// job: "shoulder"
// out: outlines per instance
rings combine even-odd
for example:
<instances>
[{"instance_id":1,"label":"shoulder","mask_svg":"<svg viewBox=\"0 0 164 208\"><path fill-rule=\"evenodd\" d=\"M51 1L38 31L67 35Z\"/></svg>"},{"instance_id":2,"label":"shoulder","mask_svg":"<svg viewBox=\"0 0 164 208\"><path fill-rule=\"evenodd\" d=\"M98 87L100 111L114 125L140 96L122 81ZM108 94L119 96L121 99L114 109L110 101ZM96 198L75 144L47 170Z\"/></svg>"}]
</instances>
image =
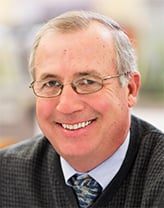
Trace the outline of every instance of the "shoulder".
<instances>
[{"instance_id":1,"label":"shoulder","mask_svg":"<svg viewBox=\"0 0 164 208\"><path fill-rule=\"evenodd\" d=\"M8 147L0 150L0 157L6 157L13 156L17 157L21 156L21 157L25 155L28 156L26 155L27 151L29 154L29 150L31 152L33 152L35 148L36 150L43 142L44 144L45 137L41 135L37 135L37 136L30 138L26 140L24 140Z\"/></svg>"},{"instance_id":2,"label":"shoulder","mask_svg":"<svg viewBox=\"0 0 164 208\"><path fill-rule=\"evenodd\" d=\"M149 143L150 144L156 144L160 143L164 144L164 132L158 129L154 126L146 121L143 120L134 116L132 116L131 128L131 132L130 130L132 136L141 140L141 143L144 139L144 141Z\"/></svg>"},{"instance_id":3,"label":"shoulder","mask_svg":"<svg viewBox=\"0 0 164 208\"><path fill-rule=\"evenodd\" d=\"M18 164L18 162L26 163L24 162L29 161L35 160L35 159L40 157L40 155L44 155L47 150L47 149L51 148L51 146L46 138L42 135L38 135L38 136L33 137L10 146L6 148L0 150L0 168L4 168L5 166L7 167L10 163L13 167L14 164Z\"/></svg>"},{"instance_id":4,"label":"shoulder","mask_svg":"<svg viewBox=\"0 0 164 208\"><path fill-rule=\"evenodd\" d=\"M56 152L52 146L49 142L43 135L39 135L39 136L34 137L21 142L4 149L3 148L0 152L0 184L5 181L11 181L16 179L17 177L17 181L22 180L26 177L37 175L39 178L40 174L41 174L46 172L48 168L52 166L53 163L55 167L58 167L59 160Z\"/></svg>"},{"instance_id":5,"label":"shoulder","mask_svg":"<svg viewBox=\"0 0 164 208\"><path fill-rule=\"evenodd\" d=\"M149 177L150 178L154 176L164 177L164 133L149 123L135 117L132 117L131 134L131 141L133 141L133 150L137 148L137 158L136 163L138 164L138 168L140 166L142 167L142 171L146 173Z\"/></svg>"},{"instance_id":6,"label":"shoulder","mask_svg":"<svg viewBox=\"0 0 164 208\"><path fill-rule=\"evenodd\" d=\"M131 139L136 146L138 146L138 155L140 156L141 160L146 160L153 163L156 159L156 162L164 164L164 133L149 123L133 116L132 118L131 131L130 130Z\"/></svg>"},{"instance_id":7,"label":"shoulder","mask_svg":"<svg viewBox=\"0 0 164 208\"><path fill-rule=\"evenodd\" d=\"M59 174L61 174L60 161L58 156L53 147L43 135L40 135L35 137L11 146L0 151L0 208L2 203L5 207L9 207L10 205L13 207L25 207L25 203L29 207L42 207L44 203L46 203L45 208L47 204L52 204L52 186L54 179L60 180Z\"/></svg>"},{"instance_id":8,"label":"shoulder","mask_svg":"<svg viewBox=\"0 0 164 208\"><path fill-rule=\"evenodd\" d=\"M129 157L135 152L135 159L132 168L132 174L134 183L138 184L137 186L140 193L143 193L142 199L143 207L155 207L159 202L161 193L163 189L164 185L164 179L163 181L164 175L164 133L155 127L151 124L143 120L136 117L132 116L130 134L131 147L131 151Z\"/></svg>"},{"instance_id":9,"label":"shoulder","mask_svg":"<svg viewBox=\"0 0 164 208\"><path fill-rule=\"evenodd\" d=\"M131 140L136 140L138 144L138 151L136 159L136 171L142 171L140 172L140 176L141 178L143 174L145 176L144 180L147 185L146 187L150 189L153 187L157 192L161 192L162 188L164 184L163 177L164 179L164 133L149 123L135 117L132 117L131 138Z\"/></svg>"}]
</instances>

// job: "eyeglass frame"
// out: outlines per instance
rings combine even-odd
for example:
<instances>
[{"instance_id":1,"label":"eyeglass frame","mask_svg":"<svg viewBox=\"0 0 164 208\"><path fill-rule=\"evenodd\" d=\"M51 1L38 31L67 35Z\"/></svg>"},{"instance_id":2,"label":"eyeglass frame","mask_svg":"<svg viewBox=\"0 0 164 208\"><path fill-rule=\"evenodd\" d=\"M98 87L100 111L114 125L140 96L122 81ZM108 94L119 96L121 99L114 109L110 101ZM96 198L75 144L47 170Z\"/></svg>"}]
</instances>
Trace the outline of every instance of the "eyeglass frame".
<instances>
[{"instance_id":1,"label":"eyeglass frame","mask_svg":"<svg viewBox=\"0 0 164 208\"><path fill-rule=\"evenodd\" d=\"M103 81L114 78L117 78L122 76L126 76L130 74L132 72L129 71L125 72L113 75L109 75L104 77L103 78L96 75L93 76L96 77L100 79L101 81L101 87L94 91L90 92L83 92L85 93L78 92L77 87L74 83L72 80L72 82L63 84L60 80L57 81L60 81L61 87L60 86L59 91L56 95L50 96L42 96L37 94L34 88L35 81L36 82L43 82L44 80L39 81L35 80L34 80L30 83L29 88L32 88L33 92L37 97L46 98L53 98L57 97L61 95L64 87L65 85L69 85L70 84L73 90L78 94L84 95L85 94L92 94L97 92L101 90L104 86L104 85Z\"/></svg>"}]
</instances>

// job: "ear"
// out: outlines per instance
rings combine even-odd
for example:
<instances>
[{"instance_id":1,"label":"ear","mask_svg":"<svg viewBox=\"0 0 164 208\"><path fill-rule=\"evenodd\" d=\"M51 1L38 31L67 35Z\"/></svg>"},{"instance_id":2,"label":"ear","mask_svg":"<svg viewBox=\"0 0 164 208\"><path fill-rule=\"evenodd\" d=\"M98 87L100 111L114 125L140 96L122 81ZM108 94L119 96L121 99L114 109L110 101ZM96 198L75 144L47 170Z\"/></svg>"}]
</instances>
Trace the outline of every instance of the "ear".
<instances>
[{"instance_id":1,"label":"ear","mask_svg":"<svg viewBox=\"0 0 164 208\"><path fill-rule=\"evenodd\" d=\"M140 76L139 72L133 72L130 76L129 82L127 88L128 86L128 107L133 107L136 103L138 94L140 87Z\"/></svg>"}]
</instances>

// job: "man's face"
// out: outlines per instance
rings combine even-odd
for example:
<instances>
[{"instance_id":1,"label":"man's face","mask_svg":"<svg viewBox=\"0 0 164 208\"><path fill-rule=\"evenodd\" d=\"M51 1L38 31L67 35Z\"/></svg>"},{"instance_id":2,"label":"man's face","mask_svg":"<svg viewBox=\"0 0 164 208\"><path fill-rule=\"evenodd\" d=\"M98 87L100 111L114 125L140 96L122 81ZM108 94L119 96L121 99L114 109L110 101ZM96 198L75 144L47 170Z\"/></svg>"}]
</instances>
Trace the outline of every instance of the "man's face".
<instances>
[{"instance_id":1,"label":"man's face","mask_svg":"<svg viewBox=\"0 0 164 208\"><path fill-rule=\"evenodd\" d=\"M137 92L133 93L135 82L132 74L131 82L128 86L123 88L120 86L119 79L115 78L105 81L105 86L99 91L95 93L82 95L75 92L69 84L76 77L83 73L99 75L101 77L116 74L115 55L113 40L111 32L107 30L104 26L94 23L86 30L79 31L66 34L51 32L47 33L42 39L36 52L35 63L35 70L36 80L43 80L48 77L57 78L65 84L61 95L54 98L36 98L36 107L38 122L41 129L47 138L52 144L56 151L61 155L77 169L82 170L86 168L78 167L79 161L86 160L86 167L88 162L88 169L97 165L112 155L123 142L126 137L130 125L129 108L134 105Z\"/></svg>"}]
</instances>

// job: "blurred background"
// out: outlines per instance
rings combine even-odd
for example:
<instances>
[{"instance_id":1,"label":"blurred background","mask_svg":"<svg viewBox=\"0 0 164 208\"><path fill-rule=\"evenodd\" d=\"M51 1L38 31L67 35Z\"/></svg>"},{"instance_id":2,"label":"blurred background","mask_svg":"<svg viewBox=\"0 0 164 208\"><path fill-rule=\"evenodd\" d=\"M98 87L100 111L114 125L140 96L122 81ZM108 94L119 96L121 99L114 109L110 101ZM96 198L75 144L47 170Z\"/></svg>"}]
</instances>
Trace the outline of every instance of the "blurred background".
<instances>
[{"instance_id":1,"label":"blurred background","mask_svg":"<svg viewBox=\"0 0 164 208\"><path fill-rule=\"evenodd\" d=\"M150 122L160 129L164 131L164 43L164 0L88 0L4 0L0 0L0 148L12 143L31 137L40 131L36 123L35 114L35 99L31 91L28 87L31 80L28 70L28 62L30 50L35 35L39 27L49 19L62 13L69 10L75 10L79 9L96 11L109 16L113 18L121 24L126 30L132 41L133 46L135 47L138 58L138 64L139 70L142 76L142 86L137 104L133 111L133 113Z\"/></svg>"}]
</instances>

